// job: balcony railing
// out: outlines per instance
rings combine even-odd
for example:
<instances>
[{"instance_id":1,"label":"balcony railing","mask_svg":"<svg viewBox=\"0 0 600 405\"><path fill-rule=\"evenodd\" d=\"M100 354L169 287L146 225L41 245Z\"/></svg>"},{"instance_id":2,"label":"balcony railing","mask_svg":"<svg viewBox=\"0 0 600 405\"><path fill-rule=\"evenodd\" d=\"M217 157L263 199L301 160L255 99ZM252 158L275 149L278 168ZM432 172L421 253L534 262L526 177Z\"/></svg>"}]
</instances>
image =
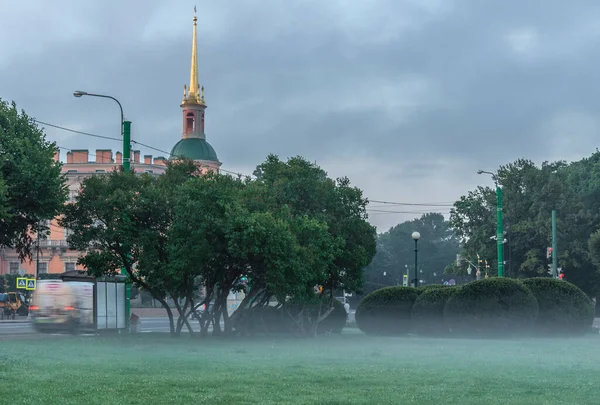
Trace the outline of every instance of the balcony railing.
<instances>
[{"instance_id":1,"label":"balcony railing","mask_svg":"<svg viewBox=\"0 0 600 405\"><path fill-rule=\"evenodd\" d=\"M68 242L65 240L40 240L39 242L39 246L42 247L63 247L68 248Z\"/></svg>"}]
</instances>

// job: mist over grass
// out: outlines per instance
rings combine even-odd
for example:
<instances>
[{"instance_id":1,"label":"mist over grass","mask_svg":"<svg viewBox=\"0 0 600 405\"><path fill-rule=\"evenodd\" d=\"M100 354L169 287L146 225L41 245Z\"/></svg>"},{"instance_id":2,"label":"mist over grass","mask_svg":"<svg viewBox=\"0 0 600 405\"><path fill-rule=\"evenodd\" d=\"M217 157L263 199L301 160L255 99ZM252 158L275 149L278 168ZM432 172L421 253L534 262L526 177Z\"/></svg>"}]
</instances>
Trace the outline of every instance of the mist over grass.
<instances>
[{"instance_id":1,"label":"mist over grass","mask_svg":"<svg viewBox=\"0 0 600 405\"><path fill-rule=\"evenodd\" d=\"M171 339L167 336L147 335L112 337L45 337L23 340L4 340L0 342L0 396L12 404L235 404L562 404L596 404L600 353L600 338L596 335L566 339L479 340L372 337L356 333L310 339L275 338L216 340Z\"/></svg>"}]
</instances>

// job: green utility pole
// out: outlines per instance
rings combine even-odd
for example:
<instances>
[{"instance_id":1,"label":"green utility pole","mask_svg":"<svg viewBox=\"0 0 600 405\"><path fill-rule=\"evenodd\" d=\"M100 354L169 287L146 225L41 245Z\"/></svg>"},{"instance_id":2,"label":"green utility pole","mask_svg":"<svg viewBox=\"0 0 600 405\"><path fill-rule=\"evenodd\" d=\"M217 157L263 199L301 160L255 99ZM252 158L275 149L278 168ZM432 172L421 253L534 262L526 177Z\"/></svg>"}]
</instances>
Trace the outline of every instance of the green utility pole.
<instances>
[{"instance_id":1,"label":"green utility pole","mask_svg":"<svg viewBox=\"0 0 600 405\"><path fill-rule=\"evenodd\" d=\"M131 122L129 121L123 121L123 150L122 167L125 172L130 172L130 162L131 150L130 146ZM126 269L122 267L121 272L126 278L125 287L126 298L125 303L126 324L126 328L129 328L130 310L131 288L131 282L128 276Z\"/></svg>"},{"instance_id":2,"label":"green utility pole","mask_svg":"<svg viewBox=\"0 0 600 405\"><path fill-rule=\"evenodd\" d=\"M552 275L555 279L556 278L558 277L557 266L557 246L556 223L556 211L552 209Z\"/></svg>"},{"instance_id":3,"label":"green utility pole","mask_svg":"<svg viewBox=\"0 0 600 405\"><path fill-rule=\"evenodd\" d=\"M497 204L497 236L496 234L497 242L498 268L498 277L504 277L504 251L503 247L504 243L503 220L502 207L502 190L499 184L496 184Z\"/></svg>"},{"instance_id":4,"label":"green utility pole","mask_svg":"<svg viewBox=\"0 0 600 405\"><path fill-rule=\"evenodd\" d=\"M130 172L130 160L131 152L130 145L131 121L124 121L122 131L123 129L123 155L122 166L125 172Z\"/></svg>"}]
</instances>

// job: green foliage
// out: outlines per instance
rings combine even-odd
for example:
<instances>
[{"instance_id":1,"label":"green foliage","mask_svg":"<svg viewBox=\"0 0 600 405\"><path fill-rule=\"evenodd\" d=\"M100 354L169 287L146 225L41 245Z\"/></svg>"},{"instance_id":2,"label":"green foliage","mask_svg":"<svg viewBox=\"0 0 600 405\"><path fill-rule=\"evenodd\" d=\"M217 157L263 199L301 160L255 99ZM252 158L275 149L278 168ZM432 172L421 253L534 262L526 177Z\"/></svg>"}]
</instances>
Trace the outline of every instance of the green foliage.
<instances>
[{"instance_id":1,"label":"green foliage","mask_svg":"<svg viewBox=\"0 0 600 405\"><path fill-rule=\"evenodd\" d=\"M460 287L440 286L429 285L431 286L420 287L423 291L417 298L412 308L412 320L415 330L420 333L437 335L447 333L448 330L444 322L444 307L449 298L456 293Z\"/></svg>"},{"instance_id":2,"label":"green foliage","mask_svg":"<svg viewBox=\"0 0 600 405\"><path fill-rule=\"evenodd\" d=\"M441 284L431 284L427 285L421 286L417 288L418 290L423 292L434 289L443 289L452 287L450 286L449 286Z\"/></svg>"},{"instance_id":3,"label":"green foliage","mask_svg":"<svg viewBox=\"0 0 600 405\"><path fill-rule=\"evenodd\" d=\"M234 320L234 325L235 330L240 332L244 335L252 336L257 334L261 335L264 334L268 335L277 334L292 334L295 329L294 323L292 321L282 308L267 305L249 308Z\"/></svg>"},{"instance_id":4,"label":"green foliage","mask_svg":"<svg viewBox=\"0 0 600 405\"><path fill-rule=\"evenodd\" d=\"M236 319L234 326L235 329L245 335L266 334L283 334L306 335L305 331L298 328L305 325L299 325L295 320L297 317L296 311L303 309L305 316L301 319L306 322L313 322L317 319L320 310L322 312L328 309L329 300L325 297L321 297L320 304L318 300L310 305L302 308L296 305L285 307L281 306L275 307L269 305L253 307L249 309ZM332 333L341 333L346 324L347 318L347 314L342 304L338 300L333 300L333 310L322 320L317 323L317 334ZM315 325L308 325L309 329ZM302 301L295 304L302 304Z\"/></svg>"},{"instance_id":5,"label":"green foliage","mask_svg":"<svg viewBox=\"0 0 600 405\"><path fill-rule=\"evenodd\" d=\"M350 187L347 179L330 180L319 167L297 157L285 163L272 156L260 168L259 180L242 181L231 176L211 173L200 176L192 161L170 164L165 174L157 178L119 172L86 179L75 203L67 206L61 224L73 230L68 242L72 248L89 251L79 262L94 275L112 274L123 266L138 287L148 292L166 308L171 321L172 333L177 334L187 322L188 315L195 304L199 288L205 287L204 303L214 301L213 311L200 318L202 332L212 321L214 334L221 332L219 319L224 321L225 332L230 333L245 310L263 306L274 296L290 315L294 309L296 329L317 334L319 321L333 322L338 309L331 294L315 297L314 287L321 284L329 293L338 288L357 289L362 281L362 269L374 255L374 230L366 220L366 201L358 189ZM247 296L232 315L227 312L227 296L234 291L244 290ZM179 318L175 327L167 298L173 298Z\"/></svg>"},{"instance_id":6,"label":"green foliage","mask_svg":"<svg viewBox=\"0 0 600 405\"><path fill-rule=\"evenodd\" d=\"M49 228L40 221L52 219L60 212L67 197L67 189L60 171L60 164L54 161L54 154L57 149L55 144L47 141L42 131L24 111L19 113L14 102L10 104L0 99L0 247L16 248L21 260L31 257L32 238L35 233L46 234Z\"/></svg>"},{"instance_id":7,"label":"green foliage","mask_svg":"<svg viewBox=\"0 0 600 405\"><path fill-rule=\"evenodd\" d=\"M342 329L346 326L348 315L342 303L335 299L332 301L333 305L333 310L328 314L326 318L319 322L318 327L318 333L342 333Z\"/></svg>"},{"instance_id":8,"label":"green foliage","mask_svg":"<svg viewBox=\"0 0 600 405\"><path fill-rule=\"evenodd\" d=\"M569 164L562 162L544 163L539 167L529 160L521 159L499 168L497 175L503 190L505 228L507 243L505 243L505 276L522 278L537 277L547 274L546 248L551 246L551 210L557 210L558 265L564 269L565 278L580 288L591 297L600 293L600 272L592 260L593 253L588 248L588 241L593 233L600 228L600 182L597 177L600 173L600 152L597 151L588 158ZM460 238L463 246L462 253L463 257L474 258L477 253L491 264L490 274L496 274L496 242L489 237L496 232L496 199L494 190L489 187L479 187L456 202L451 212L450 221ZM465 269L455 269L456 274Z\"/></svg>"},{"instance_id":9,"label":"green foliage","mask_svg":"<svg viewBox=\"0 0 600 405\"><path fill-rule=\"evenodd\" d=\"M505 278L489 278L471 282L462 286L448 299L444 308L444 318L446 325L453 334L475 336L508 336L530 331L538 315L539 307L535 297L523 283L515 279Z\"/></svg>"},{"instance_id":10,"label":"green foliage","mask_svg":"<svg viewBox=\"0 0 600 405\"><path fill-rule=\"evenodd\" d=\"M411 313L413 305L420 291L415 288L409 287L387 287L375 291L363 298L358 307L355 314L357 326L366 334L381 335L397 335L409 332L411 327Z\"/></svg>"},{"instance_id":11,"label":"green foliage","mask_svg":"<svg viewBox=\"0 0 600 405\"><path fill-rule=\"evenodd\" d=\"M116 273L122 267L129 274L134 284L146 290L166 308L170 319L173 333L172 313L165 300L169 296L173 298L179 311L177 300L193 289L194 280L189 271L181 273L171 271L171 258L168 254L168 231L171 225L173 213L172 209L174 190L193 176L198 174L194 165L187 161L176 165L170 165L165 175L155 178L146 174L140 175L116 171L104 176L94 176L84 180L81 191L74 204L68 204L60 224L73 230L68 239L71 248L88 252L78 260L92 275L99 276ZM184 315L179 310L180 320Z\"/></svg>"},{"instance_id":12,"label":"green foliage","mask_svg":"<svg viewBox=\"0 0 600 405\"><path fill-rule=\"evenodd\" d=\"M361 189L351 186L348 178L330 179L321 168L300 157L295 157L283 162L273 155L269 155L264 163L258 166L254 173L257 177L257 187L250 200L250 206L258 210L277 211L286 206L291 216L295 218L306 217L325 224L333 245L332 262L328 264L322 261L323 267L317 270L321 272L318 283L328 290L344 288L348 291L357 291L361 287L363 279L362 274L363 268L369 264L375 254L375 245L376 235L375 230L367 221L366 207L368 202L362 195Z\"/></svg>"},{"instance_id":13,"label":"green foliage","mask_svg":"<svg viewBox=\"0 0 600 405\"><path fill-rule=\"evenodd\" d=\"M595 310L593 302L587 297L583 291L576 286L566 281L550 278L530 278L522 281L536 298L539 305L539 314L535 323L537 332L541 334L572 333L584 333L590 330L595 316Z\"/></svg>"}]
</instances>

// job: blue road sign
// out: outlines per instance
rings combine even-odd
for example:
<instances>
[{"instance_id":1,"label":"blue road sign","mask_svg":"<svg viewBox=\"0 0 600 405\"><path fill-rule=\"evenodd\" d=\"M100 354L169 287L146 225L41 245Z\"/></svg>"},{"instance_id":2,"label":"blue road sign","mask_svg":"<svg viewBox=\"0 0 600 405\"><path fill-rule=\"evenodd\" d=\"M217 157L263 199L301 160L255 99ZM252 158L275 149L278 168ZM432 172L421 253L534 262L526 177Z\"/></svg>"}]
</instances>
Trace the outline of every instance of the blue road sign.
<instances>
[{"instance_id":1,"label":"blue road sign","mask_svg":"<svg viewBox=\"0 0 600 405\"><path fill-rule=\"evenodd\" d=\"M17 278L16 281L16 287L19 289L26 289L27 285L27 283L26 278Z\"/></svg>"},{"instance_id":2,"label":"blue road sign","mask_svg":"<svg viewBox=\"0 0 600 405\"><path fill-rule=\"evenodd\" d=\"M26 288L26 290L35 290L36 286L36 280L34 279L26 279L27 283Z\"/></svg>"}]
</instances>

